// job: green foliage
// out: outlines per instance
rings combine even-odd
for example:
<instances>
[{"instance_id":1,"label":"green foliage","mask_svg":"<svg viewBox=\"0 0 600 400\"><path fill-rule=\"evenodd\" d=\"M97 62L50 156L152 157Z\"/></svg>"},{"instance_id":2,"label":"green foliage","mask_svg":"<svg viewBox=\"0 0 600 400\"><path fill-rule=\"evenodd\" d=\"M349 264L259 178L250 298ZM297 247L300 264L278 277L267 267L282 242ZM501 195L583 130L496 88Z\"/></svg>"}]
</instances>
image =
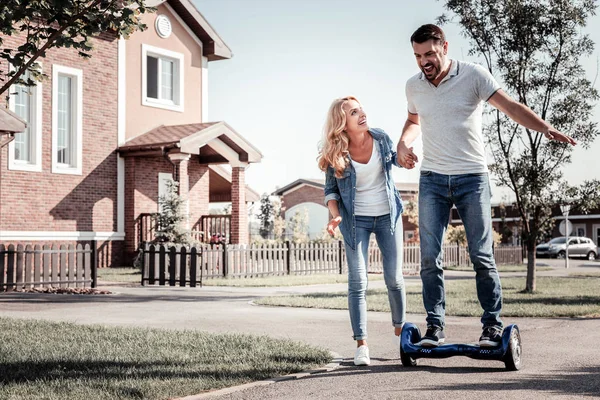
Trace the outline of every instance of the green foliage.
<instances>
[{"instance_id":1,"label":"green foliage","mask_svg":"<svg viewBox=\"0 0 600 400\"><path fill-rule=\"evenodd\" d=\"M156 237L155 241L161 243L168 242L166 243L190 245L191 243L190 231L184 228L186 217L183 209L185 205L185 200L178 193L178 182L171 180L167 180L167 193L159 198L159 206L160 212L155 214L157 224Z\"/></svg>"},{"instance_id":2,"label":"green foliage","mask_svg":"<svg viewBox=\"0 0 600 400\"><path fill-rule=\"evenodd\" d=\"M295 243L305 243L309 242L308 229L309 218L308 216L308 212L305 208L302 210L298 210L290 220L288 228L291 234L291 241Z\"/></svg>"},{"instance_id":3,"label":"green foliage","mask_svg":"<svg viewBox=\"0 0 600 400\"><path fill-rule=\"evenodd\" d=\"M126 38L137 30L143 30L147 28L141 21L142 14L156 10L145 5L146 0L3 0L0 4L0 58L4 59L13 67L13 71L3 71L3 76L0 75L1 86L0 95L6 92L13 83L31 85L45 77L40 71L39 64L35 61L40 57L45 57L47 51L52 48L74 48L81 57L90 58L93 50L92 39L100 34L108 32L118 37L122 36ZM18 33L25 35L25 41L16 48L4 48L2 36L11 36ZM20 79L27 70L31 76L25 80Z\"/></svg>"},{"instance_id":4,"label":"green foliage","mask_svg":"<svg viewBox=\"0 0 600 400\"><path fill-rule=\"evenodd\" d=\"M270 236L273 230L273 225L275 213L275 207L267 194L263 194L260 200L260 212L258 217L260 220L260 225L259 232L262 238L266 239Z\"/></svg>"},{"instance_id":5,"label":"green foliage","mask_svg":"<svg viewBox=\"0 0 600 400\"><path fill-rule=\"evenodd\" d=\"M593 54L594 44L582 30L596 10L596 2L592 0L511 0L503 2L484 0L444 0L445 8L451 11L471 44L469 54L480 58L488 69L503 83L503 89L518 101L526 105L556 128L577 140L580 146L587 148L600 134L597 123L592 121L592 113L599 96L597 91L586 77L579 59ZM516 198L516 206L523 222L523 235L530 252L534 252L535 245L553 226L551 206L568 201L586 211L599 205L600 191L599 181L586 182L579 187L572 187L564 180L562 167L571 162L572 146L544 139L543 134L523 128L495 109L488 113L490 122L484 129L484 135L494 157L493 163L490 167L500 185L512 190ZM449 22L450 18L442 15L438 22Z\"/></svg>"}]
</instances>

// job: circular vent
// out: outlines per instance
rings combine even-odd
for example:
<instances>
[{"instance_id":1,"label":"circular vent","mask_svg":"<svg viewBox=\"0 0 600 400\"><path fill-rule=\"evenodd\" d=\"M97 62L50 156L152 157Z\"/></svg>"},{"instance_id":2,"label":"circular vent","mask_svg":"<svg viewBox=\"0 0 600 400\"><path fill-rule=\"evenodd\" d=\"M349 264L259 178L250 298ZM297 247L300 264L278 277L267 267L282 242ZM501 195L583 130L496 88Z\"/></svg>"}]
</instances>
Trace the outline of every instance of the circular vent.
<instances>
[{"instance_id":1,"label":"circular vent","mask_svg":"<svg viewBox=\"0 0 600 400\"><path fill-rule=\"evenodd\" d=\"M172 32L172 28L171 23L169 19L166 15L159 15L156 19L155 24L155 28L159 36L163 38L168 38Z\"/></svg>"}]
</instances>

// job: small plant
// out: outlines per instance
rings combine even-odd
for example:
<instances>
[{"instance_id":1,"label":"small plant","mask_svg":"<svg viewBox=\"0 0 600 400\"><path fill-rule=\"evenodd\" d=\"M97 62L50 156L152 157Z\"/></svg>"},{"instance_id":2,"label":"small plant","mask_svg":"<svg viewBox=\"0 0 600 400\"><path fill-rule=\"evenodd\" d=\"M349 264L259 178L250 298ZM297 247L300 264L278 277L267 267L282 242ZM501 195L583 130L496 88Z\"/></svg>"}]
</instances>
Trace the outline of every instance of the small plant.
<instances>
[{"instance_id":1,"label":"small plant","mask_svg":"<svg viewBox=\"0 0 600 400\"><path fill-rule=\"evenodd\" d=\"M165 195L158 198L160 212L154 214L157 227L154 241L160 243L168 243L190 245L192 241L189 230L184 227L186 219L183 208L185 204L185 200L178 193L178 189L179 183L169 179L166 184L167 191Z\"/></svg>"}]
</instances>

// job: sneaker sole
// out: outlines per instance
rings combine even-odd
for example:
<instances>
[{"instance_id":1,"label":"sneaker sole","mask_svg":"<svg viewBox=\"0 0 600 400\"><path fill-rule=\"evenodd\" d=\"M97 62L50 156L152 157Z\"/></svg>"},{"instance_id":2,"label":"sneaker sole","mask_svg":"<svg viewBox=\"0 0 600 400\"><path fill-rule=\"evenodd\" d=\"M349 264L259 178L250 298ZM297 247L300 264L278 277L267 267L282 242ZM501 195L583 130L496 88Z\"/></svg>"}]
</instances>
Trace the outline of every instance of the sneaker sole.
<instances>
[{"instance_id":1,"label":"sneaker sole","mask_svg":"<svg viewBox=\"0 0 600 400\"><path fill-rule=\"evenodd\" d=\"M356 366L368 366L370 365L370 361L356 361L355 359L354 364Z\"/></svg>"},{"instance_id":2,"label":"sneaker sole","mask_svg":"<svg viewBox=\"0 0 600 400\"><path fill-rule=\"evenodd\" d=\"M480 341L479 342L479 346L482 347L496 347L500 345L500 342L496 342L488 340L482 340Z\"/></svg>"},{"instance_id":3,"label":"sneaker sole","mask_svg":"<svg viewBox=\"0 0 600 400\"><path fill-rule=\"evenodd\" d=\"M425 347L436 347L444 343L445 339L441 338L443 339L439 339L437 342L429 339L422 339L421 342L418 343L418 345Z\"/></svg>"}]
</instances>

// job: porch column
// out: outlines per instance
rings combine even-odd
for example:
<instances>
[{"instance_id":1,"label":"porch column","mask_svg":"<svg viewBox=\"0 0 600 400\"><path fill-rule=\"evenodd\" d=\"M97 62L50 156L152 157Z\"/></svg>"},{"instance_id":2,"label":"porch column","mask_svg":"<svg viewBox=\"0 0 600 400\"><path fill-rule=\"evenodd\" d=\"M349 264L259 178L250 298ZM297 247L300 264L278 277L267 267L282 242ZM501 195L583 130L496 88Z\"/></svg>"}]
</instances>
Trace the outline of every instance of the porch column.
<instances>
[{"instance_id":1,"label":"porch column","mask_svg":"<svg viewBox=\"0 0 600 400\"><path fill-rule=\"evenodd\" d=\"M132 261L136 254L140 241L140 234L141 230L140 221L135 221L139 214L136 211L136 184L135 180L136 170L135 172L136 161L136 157L125 157L125 227L125 258L124 262L129 263Z\"/></svg>"},{"instance_id":2,"label":"porch column","mask_svg":"<svg viewBox=\"0 0 600 400\"><path fill-rule=\"evenodd\" d=\"M231 243L244 244L248 243L248 223L246 199L245 168L247 166L244 165L232 167L232 185L231 194L232 206L231 229Z\"/></svg>"},{"instance_id":3,"label":"porch column","mask_svg":"<svg viewBox=\"0 0 600 400\"><path fill-rule=\"evenodd\" d=\"M179 183L178 192L179 196L183 199L184 204L183 208L186 216L184 226L186 229L190 229L189 224L189 176L188 172L189 162L191 155L184 153L174 153L168 155L170 160L174 163L174 180Z\"/></svg>"},{"instance_id":4,"label":"porch column","mask_svg":"<svg viewBox=\"0 0 600 400\"><path fill-rule=\"evenodd\" d=\"M210 198L209 193L209 186L210 182L209 175L209 167L206 165L200 165L193 163L189 169L190 188L189 193L190 215L190 224L193 230L201 231L200 222L200 218L205 215L209 215L209 202Z\"/></svg>"}]
</instances>

